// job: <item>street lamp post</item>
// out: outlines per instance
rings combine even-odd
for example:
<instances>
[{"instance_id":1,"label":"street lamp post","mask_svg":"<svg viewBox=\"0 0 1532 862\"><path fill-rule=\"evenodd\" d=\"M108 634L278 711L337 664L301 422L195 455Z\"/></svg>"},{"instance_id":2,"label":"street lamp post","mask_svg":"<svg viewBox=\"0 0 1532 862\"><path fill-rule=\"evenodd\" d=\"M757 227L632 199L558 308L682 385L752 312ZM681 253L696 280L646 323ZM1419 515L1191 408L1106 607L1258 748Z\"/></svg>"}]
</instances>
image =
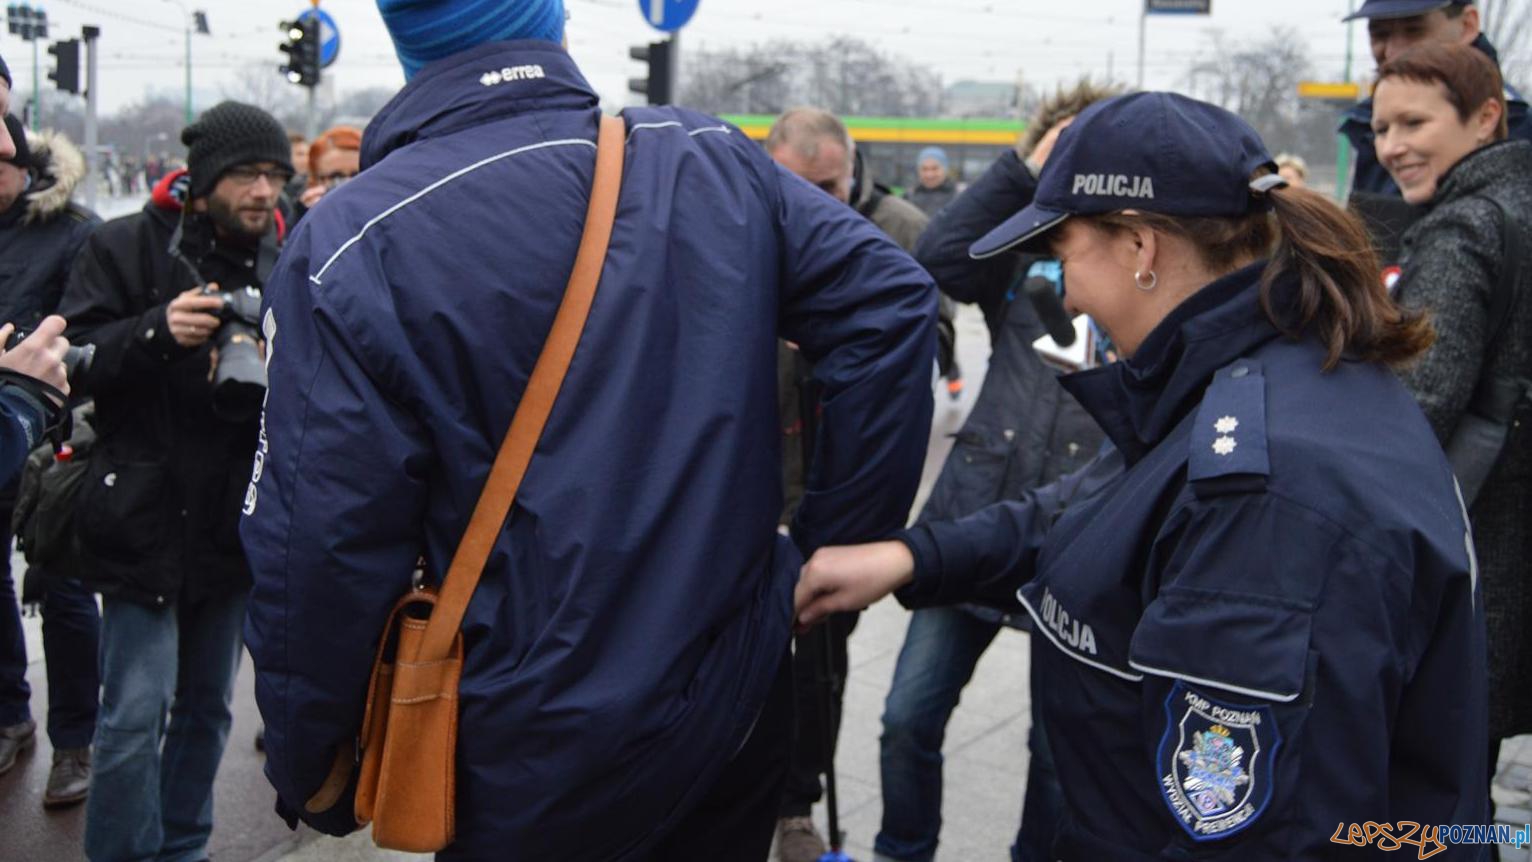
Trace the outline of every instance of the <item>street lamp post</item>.
<instances>
[{"instance_id":1,"label":"street lamp post","mask_svg":"<svg viewBox=\"0 0 1532 862\"><path fill-rule=\"evenodd\" d=\"M1350 139L1342 132L1338 136L1337 151L1337 178L1336 199L1343 202L1346 198L1348 189L1347 181L1351 168L1352 157ZM1351 83L1353 74L1353 21L1348 20L1346 31L1346 47L1344 77L1345 83ZM1347 7L1348 16L1355 11L1355 0L1348 0Z\"/></svg>"}]
</instances>

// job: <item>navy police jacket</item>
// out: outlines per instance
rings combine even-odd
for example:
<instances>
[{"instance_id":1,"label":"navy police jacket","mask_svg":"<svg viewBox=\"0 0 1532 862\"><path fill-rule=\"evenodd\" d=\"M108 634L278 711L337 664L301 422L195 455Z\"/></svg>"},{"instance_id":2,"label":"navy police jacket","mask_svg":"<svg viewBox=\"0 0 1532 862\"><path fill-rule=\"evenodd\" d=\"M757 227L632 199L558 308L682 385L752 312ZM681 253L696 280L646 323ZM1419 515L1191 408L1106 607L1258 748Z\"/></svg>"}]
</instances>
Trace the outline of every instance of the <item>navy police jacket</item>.
<instances>
[{"instance_id":1,"label":"navy police jacket","mask_svg":"<svg viewBox=\"0 0 1532 862\"><path fill-rule=\"evenodd\" d=\"M1402 194L1392 177L1379 161L1375 146L1375 136L1371 128L1373 105L1372 98L1367 98L1345 113L1338 131L1349 139L1354 149L1355 165L1351 191L1388 195L1397 197ZM1506 83L1504 94L1506 101L1508 128L1511 139L1532 140L1532 113L1526 100L1514 87ZM1499 64L1498 52L1484 35L1480 34L1472 45Z\"/></svg>"},{"instance_id":2,"label":"navy police jacket","mask_svg":"<svg viewBox=\"0 0 1532 862\"><path fill-rule=\"evenodd\" d=\"M745 740L787 652L801 548L888 535L903 526L917 484L929 428L936 292L926 273L863 217L777 166L737 129L700 114L669 108L627 110L626 166L605 270L577 352L512 511L466 613L458 740L456 842L439 859L612 860L633 858L690 809ZM417 556L433 582L447 569L541 348L573 265L593 180L599 104L566 52L547 42L482 45L427 67L366 128L360 176L326 197L296 228L265 290L270 390L242 530L255 580L246 629L266 731L267 772L290 819L322 784L337 752L355 746L368 676L387 611L409 588ZM778 335L800 344L824 390L818 458L789 541L775 532L782 501L775 366ZM356 829L349 795L330 811L301 815L330 833Z\"/></svg>"},{"instance_id":3,"label":"navy police jacket","mask_svg":"<svg viewBox=\"0 0 1532 862\"><path fill-rule=\"evenodd\" d=\"M1447 463L1415 401L1384 366L1348 360L1322 374L1326 351L1315 339L1282 337L1258 307L1260 265L1228 275L1194 295L1157 327L1131 360L1064 378L1067 386L1105 429L1116 447L1089 466L1016 502L1002 502L962 520L917 526L903 536L917 558L916 579L899 597L914 606L965 600L1018 601L1034 619L1033 690L1054 754L1067 806L1055 859L1308 859L1355 851L1331 841L1366 822L1483 825L1487 817L1485 652L1483 615L1467 522ZM1273 288L1277 308L1292 294L1288 278ZM1474 858L1470 846L1438 858Z\"/></svg>"}]
</instances>

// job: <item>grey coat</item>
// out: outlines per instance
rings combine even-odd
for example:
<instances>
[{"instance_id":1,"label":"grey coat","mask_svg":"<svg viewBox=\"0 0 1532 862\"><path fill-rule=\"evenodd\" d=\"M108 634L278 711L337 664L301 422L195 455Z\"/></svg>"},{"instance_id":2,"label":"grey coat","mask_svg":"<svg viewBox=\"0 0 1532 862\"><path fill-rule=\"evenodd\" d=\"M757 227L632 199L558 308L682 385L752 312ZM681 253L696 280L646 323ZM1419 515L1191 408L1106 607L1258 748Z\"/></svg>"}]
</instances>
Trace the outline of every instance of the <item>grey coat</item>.
<instances>
[{"instance_id":1,"label":"grey coat","mask_svg":"<svg viewBox=\"0 0 1532 862\"><path fill-rule=\"evenodd\" d=\"M1525 266L1509 322L1492 354L1487 344L1490 292L1510 262L1504 260L1501 203L1512 214L1527 250L1532 244L1532 142L1510 141L1487 146L1465 157L1443 177L1425 215L1405 233L1398 297L1404 304L1431 310L1438 340L1422 360L1403 374L1441 441L1447 442L1466 411L1482 369L1488 365L1525 377L1532 376L1532 262ZM1532 504L1532 407L1524 403L1500 459L1470 511L1481 576L1488 630L1491 739L1532 731Z\"/></svg>"}]
</instances>

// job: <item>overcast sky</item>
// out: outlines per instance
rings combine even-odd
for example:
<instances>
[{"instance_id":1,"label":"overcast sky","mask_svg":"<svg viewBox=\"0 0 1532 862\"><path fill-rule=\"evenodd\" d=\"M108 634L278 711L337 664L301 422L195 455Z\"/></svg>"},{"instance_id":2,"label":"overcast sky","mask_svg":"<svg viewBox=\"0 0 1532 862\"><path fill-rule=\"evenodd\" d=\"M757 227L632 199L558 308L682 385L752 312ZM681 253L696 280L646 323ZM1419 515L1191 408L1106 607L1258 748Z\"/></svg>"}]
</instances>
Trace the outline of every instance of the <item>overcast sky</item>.
<instances>
[{"instance_id":1,"label":"overcast sky","mask_svg":"<svg viewBox=\"0 0 1532 862\"><path fill-rule=\"evenodd\" d=\"M777 38L814 42L830 34L855 34L887 52L935 68L947 83L968 79L1014 81L1020 74L1030 83L1047 86L1085 74L1105 75L1110 66L1119 80L1134 82L1141 0L792 0L702 0L699 11L682 33L682 49L742 46ZM76 34L83 23L102 27L100 102L104 112L113 112L155 90L180 93L184 86L184 8L206 10L213 35L193 38L194 87L198 111L226 92L240 74L252 74L251 63L265 64L253 73L276 75L280 60L278 21L308 7L306 0L183 0L43 0L55 38ZM1145 81L1150 88L1173 88L1217 29L1236 41L1256 40L1269 30L1290 25L1308 42L1320 77L1339 79L1346 53L1345 0L1213 0L1212 16L1160 15L1149 18ZM642 73L639 64L628 60L627 47L659 37L641 17L637 0L565 0L572 16L568 31L571 52L606 103L617 107L639 98L626 93L626 78ZM323 0L322 7L336 19L343 40L338 62L324 72L339 90L376 86L399 87L404 81L373 0ZM30 46L5 33L0 44L20 89L31 89ZM1355 27L1356 72L1371 69L1363 26ZM51 58L42 54L44 77Z\"/></svg>"}]
</instances>

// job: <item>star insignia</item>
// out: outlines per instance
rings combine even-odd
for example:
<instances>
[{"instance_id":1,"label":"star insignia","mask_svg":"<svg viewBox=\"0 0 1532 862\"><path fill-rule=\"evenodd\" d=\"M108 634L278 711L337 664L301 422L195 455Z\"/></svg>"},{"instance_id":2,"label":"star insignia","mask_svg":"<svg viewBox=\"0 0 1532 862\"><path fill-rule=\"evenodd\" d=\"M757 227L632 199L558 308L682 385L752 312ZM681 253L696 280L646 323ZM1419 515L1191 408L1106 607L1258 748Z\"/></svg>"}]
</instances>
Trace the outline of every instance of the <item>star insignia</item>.
<instances>
[{"instance_id":1,"label":"star insignia","mask_svg":"<svg viewBox=\"0 0 1532 862\"><path fill-rule=\"evenodd\" d=\"M1237 442L1234 438L1227 436L1221 436L1215 440L1212 446L1213 451L1220 456L1227 456L1232 454L1237 446Z\"/></svg>"},{"instance_id":2,"label":"star insignia","mask_svg":"<svg viewBox=\"0 0 1532 862\"><path fill-rule=\"evenodd\" d=\"M1224 416L1216 421L1215 426L1215 431L1220 434L1226 435L1232 433L1239 427L1239 423L1238 419L1232 416Z\"/></svg>"}]
</instances>

